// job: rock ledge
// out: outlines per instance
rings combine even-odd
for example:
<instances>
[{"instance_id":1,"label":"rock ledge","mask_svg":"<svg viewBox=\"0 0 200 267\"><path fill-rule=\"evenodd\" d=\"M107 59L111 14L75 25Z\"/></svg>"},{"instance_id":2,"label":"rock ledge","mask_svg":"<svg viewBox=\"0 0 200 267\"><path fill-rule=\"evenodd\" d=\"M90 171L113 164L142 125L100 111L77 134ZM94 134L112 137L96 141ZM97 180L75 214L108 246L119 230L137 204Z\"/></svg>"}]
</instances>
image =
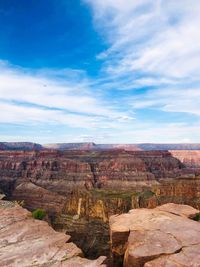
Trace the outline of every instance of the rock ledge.
<instances>
[{"instance_id":1,"label":"rock ledge","mask_svg":"<svg viewBox=\"0 0 200 267\"><path fill-rule=\"evenodd\" d=\"M73 243L69 242L70 236L63 233L59 233L53 230L46 222L33 219L31 213L25 209L24 209L16 203L0 200L0 267L42 267L46 266L50 267L97 267L104 266L105 257L101 257L98 259L93 261L82 258L82 251Z\"/></svg>"},{"instance_id":2,"label":"rock ledge","mask_svg":"<svg viewBox=\"0 0 200 267\"><path fill-rule=\"evenodd\" d=\"M199 213L199 211L187 205L179 205L170 203L153 209L139 209L131 210L126 214L111 216L110 221L111 246L113 255L114 265L116 267L120 263L120 259L124 258L124 267L200 267L200 223L190 219Z\"/></svg>"}]
</instances>

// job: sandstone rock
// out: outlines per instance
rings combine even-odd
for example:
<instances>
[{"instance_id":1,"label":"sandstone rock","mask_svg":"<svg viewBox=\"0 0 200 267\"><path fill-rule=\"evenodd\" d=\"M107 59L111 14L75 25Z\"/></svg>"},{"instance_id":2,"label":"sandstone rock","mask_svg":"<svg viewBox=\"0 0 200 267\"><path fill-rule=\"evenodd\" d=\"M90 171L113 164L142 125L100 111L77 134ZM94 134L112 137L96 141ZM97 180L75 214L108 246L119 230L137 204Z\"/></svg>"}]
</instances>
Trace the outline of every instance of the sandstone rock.
<instances>
[{"instance_id":1,"label":"sandstone rock","mask_svg":"<svg viewBox=\"0 0 200 267\"><path fill-rule=\"evenodd\" d=\"M105 260L105 257L100 257L96 260L88 260L83 258L77 257L75 257L68 260L69 261L64 262L64 265L62 262L62 267L97 267L101 266L102 267L106 267L106 264L104 264Z\"/></svg>"},{"instance_id":2,"label":"sandstone rock","mask_svg":"<svg viewBox=\"0 0 200 267\"><path fill-rule=\"evenodd\" d=\"M156 210L164 211L177 215L184 216L188 218L194 218L198 213L199 215L200 211L190 206L186 205L181 205L173 203L168 203L157 207Z\"/></svg>"},{"instance_id":3,"label":"sandstone rock","mask_svg":"<svg viewBox=\"0 0 200 267\"><path fill-rule=\"evenodd\" d=\"M200 265L200 245L198 244L190 247L188 247L182 248L182 249L179 253L171 255L163 256L159 258L152 261L148 262L143 266L146 267L187 267L199 267Z\"/></svg>"},{"instance_id":4,"label":"sandstone rock","mask_svg":"<svg viewBox=\"0 0 200 267\"><path fill-rule=\"evenodd\" d=\"M200 223L189 219L187 217L198 213L199 211L185 205L175 205L171 203L154 209L138 209L129 211L129 213L116 216L111 216L110 221L111 246L114 259L114 265L116 265L119 260L119 256L124 256L124 267L142 267L161 266L165 267L172 266L188 266L197 267L199 263L200 233Z\"/></svg>"},{"instance_id":5,"label":"sandstone rock","mask_svg":"<svg viewBox=\"0 0 200 267\"><path fill-rule=\"evenodd\" d=\"M200 168L200 151L198 150L181 150L183 151L175 150L171 150L168 152L170 152L172 156L180 160L185 166L189 167Z\"/></svg>"},{"instance_id":6,"label":"sandstone rock","mask_svg":"<svg viewBox=\"0 0 200 267\"><path fill-rule=\"evenodd\" d=\"M68 243L70 236L60 233L54 231L46 222L33 219L30 212L29 212L13 202L0 201L0 267L6 267L51 266L65 266L67 267L92 266L96 267L101 265L105 259L104 257L95 261L91 261L86 259L82 259L76 256L82 256L82 252L74 243Z\"/></svg>"}]
</instances>

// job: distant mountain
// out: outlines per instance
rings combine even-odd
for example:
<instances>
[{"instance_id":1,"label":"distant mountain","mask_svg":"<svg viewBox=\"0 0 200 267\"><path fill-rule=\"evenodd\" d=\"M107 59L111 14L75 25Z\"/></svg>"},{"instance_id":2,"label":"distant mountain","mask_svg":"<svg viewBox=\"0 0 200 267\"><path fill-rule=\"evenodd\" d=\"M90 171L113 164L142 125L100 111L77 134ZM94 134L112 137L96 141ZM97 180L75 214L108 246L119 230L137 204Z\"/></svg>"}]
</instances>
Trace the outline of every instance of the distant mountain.
<instances>
[{"instance_id":1,"label":"distant mountain","mask_svg":"<svg viewBox=\"0 0 200 267\"><path fill-rule=\"evenodd\" d=\"M32 150L41 150L43 149L42 145L36 143L28 142L0 142L0 150L23 150L27 151Z\"/></svg>"},{"instance_id":2,"label":"distant mountain","mask_svg":"<svg viewBox=\"0 0 200 267\"><path fill-rule=\"evenodd\" d=\"M200 150L200 145L199 143L193 144L195 143L190 143L174 144L158 144L148 143L144 143L142 144L138 144L137 146L142 150Z\"/></svg>"},{"instance_id":3,"label":"distant mountain","mask_svg":"<svg viewBox=\"0 0 200 267\"><path fill-rule=\"evenodd\" d=\"M97 149L101 150L114 149L131 151L135 151L142 150L137 144L98 144L96 145Z\"/></svg>"},{"instance_id":4,"label":"distant mountain","mask_svg":"<svg viewBox=\"0 0 200 267\"><path fill-rule=\"evenodd\" d=\"M84 142L82 143L63 143L49 144L43 145L43 148L47 149L64 150L91 150L98 149L98 145L94 144L96 143L88 142L89 143L85 142Z\"/></svg>"},{"instance_id":5,"label":"distant mountain","mask_svg":"<svg viewBox=\"0 0 200 267\"><path fill-rule=\"evenodd\" d=\"M0 150L23 150L27 151L36 150L58 150L62 151L69 150L118 150L135 151L142 150L146 151L151 150L200 150L200 144L191 144L187 143L181 144L155 144L151 143L133 144L96 144L92 142L72 143L63 143L47 144L43 145L35 143L29 142L0 142Z\"/></svg>"},{"instance_id":6,"label":"distant mountain","mask_svg":"<svg viewBox=\"0 0 200 267\"><path fill-rule=\"evenodd\" d=\"M200 150L200 144L185 144L187 143L181 144L155 144L151 143L133 144L105 144L85 143L59 143L55 144L51 144L43 145L43 147L47 149L66 150L113 150L117 149L130 151L147 150Z\"/></svg>"},{"instance_id":7,"label":"distant mountain","mask_svg":"<svg viewBox=\"0 0 200 267\"><path fill-rule=\"evenodd\" d=\"M88 142L83 143L65 143L49 144L43 145L43 148L49 149L64 150L109 150L114 149L131 150L142 150L137 146L139 145L132 144L128 145L130 144L96 144L92 142Z\"/></svg>"}]
</instances>

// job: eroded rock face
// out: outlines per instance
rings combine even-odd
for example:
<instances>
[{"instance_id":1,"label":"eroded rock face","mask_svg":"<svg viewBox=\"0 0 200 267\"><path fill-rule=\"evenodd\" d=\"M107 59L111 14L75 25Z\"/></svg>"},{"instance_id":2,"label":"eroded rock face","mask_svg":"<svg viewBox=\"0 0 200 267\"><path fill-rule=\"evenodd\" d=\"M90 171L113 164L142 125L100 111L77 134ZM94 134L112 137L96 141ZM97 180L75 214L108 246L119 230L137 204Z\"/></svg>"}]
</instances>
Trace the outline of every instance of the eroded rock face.
<instances>
[{"instance_id":1,"label":"eroded rock face","mask_svg":"<svg viewBox=\"0 0 200 267\"><path fill-rule=\"evenodd\" d=\"M67 243L71 237L62 233L55 232L46 222L33 219L30 212L29 212L18 205L11 202L4 201L0 201L0 266L5 267L44 266L60 267L63 266L70 267L89 266L93 267L103 266L105 259L104 257L99 258L98 260L92 261L80 258L82 255L82 251L73 243Z\"/></svg>"},{"instance_id":2,"label":"eroded rock face","mask_svg":"<svg viewBox=\"0 0 200 267\"><path fill-rule=\"evenodd\" d=\"M156 206L160 203L174 202L188 204L200 209L200 180L198 165L191 167L191 161L199 162L199 151L194 151L169 152L165 151L69 151L62 152L56 151L27 151L23 152L17 151L0 151L0 187L7 196L11 196L15 199L24 200L27 208L34 209L41 206L54 214L63 211L75 216L80 208L80 216L96 218L107 220L110 215L117 213L125 212L132 208L139 207L147 207L152 208ZM106 192L114 191L123 192L140 192L145 190L154 192L155 197L151 198L132 197L124 198L118 197L117 194L106 194ZM102 190L102 194L110 196L105 198L98 198L100 194L94 194L98 190Z\"/></svg>"},{"instance_id":3,"label":"eroded rock face","mask_svg":"<svg viewBox=\"0 0 200 267\"><path fill-rule=\"evenodd\" d=\"M200 260L200 223L189 219L200 212L189 206L183 205L176 205L171 203L152 209L140 209L130 210L129 213L110 217L110 225L111 247L113 255L114 266L120 266L120 258L124 263L123 267L152 267L161 266L165 267L172 266L188 266L195 267L199 266Z\"/></svg>"},{"instance_id":4,"label":"eroded rock face","mask_svg":"<svg viewBox=\"0 0 200 267\"><path fill-rule=\"evenodd\" d=\"M169 152L176 158L180 160L185 166L190 167L196 168L200 168L200 150L181 150L183 151L170 150Z\"/></svg>"},{"instance_id":5,"label":"eroded rock face","mask_svg":"<svg viewBox=\"0 0 200 267\"><path fill-rule=\"evenodd\" d=\"M88 190L95 188L109 190L117 190L124 191L136 189L140 191L145 188L159 187L163 180L185 179L191 181L195 180L199 173L197 164L191 168L191 164L187 162L191 162L191 155L181 156L176 154L174 157L172 153L165 151L104 151L100 152L96 151L68 151L64 152L48 151L35 152L31 151L22 152L0 151L0 174L1 188L7 195L11 195L14 190L20 183L29 181L46 189L62 195L65 195L75 189ZM200 160L194 153L198 153L193 151L194 159L196 156L196 163ZM176 158L176 155L180 158L180 160ZM187 165L182 164L186 161Z\"/></svg>"},{"instance_id":6,"label":"eroded rock face","mask_svg":"<svg viewBox=\"0 0 200 267\"><path fill-rule=\"evenodd\" d=\"M37 208L42 208L50 215L61 214L66 200L66 197L43 188L43 187L39 186L27 181L28 182L23 182L18 185L15 189L12 195L13 200L24 201L25 199L25 205L27 209L32 210L36 209Z\"/></svg>"}]
</instances>

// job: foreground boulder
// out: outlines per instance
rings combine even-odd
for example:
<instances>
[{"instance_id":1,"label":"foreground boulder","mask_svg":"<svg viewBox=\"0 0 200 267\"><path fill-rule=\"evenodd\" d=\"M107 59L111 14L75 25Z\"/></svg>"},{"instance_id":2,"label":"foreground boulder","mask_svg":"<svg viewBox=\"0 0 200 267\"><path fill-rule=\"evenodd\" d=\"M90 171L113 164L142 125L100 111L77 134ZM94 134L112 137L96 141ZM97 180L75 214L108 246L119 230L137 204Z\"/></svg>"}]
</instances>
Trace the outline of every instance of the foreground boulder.
<instances>
[{"instance_id":1,"label":"foreground boulder","mask_svg":"<svg viewBox=\"0 0 200 267\"><path fill-rule=\"evenodd\" d=\"M170 203L153 209L139 209L131 210L126 214L111 216L110 221L111 247L113 255L114 266L120 266L120 260L123 261L124 267L188 267L196 267L200 266L200 223L189 218L195 218L199 211L187 205L179 205Z\"/></svg>"},{"instance_id":2,"label":"foreground boulder","mask_svg":"<svg viewBox=\"0 0 200 267\"><path fill-rule=\"evenodd\" d=\"M98 259L93 261L82 258L82 251L73 243L68 243L70 236L54 231L46 222L33 219L31 213L19 206L18 204L1 200L0 203L0 267L27 267L32 266L37 267L41 266L64 267L93 267L106 266L101 264L105 261L105 257L101 257Z\"/></svg>"}]
</instances>

